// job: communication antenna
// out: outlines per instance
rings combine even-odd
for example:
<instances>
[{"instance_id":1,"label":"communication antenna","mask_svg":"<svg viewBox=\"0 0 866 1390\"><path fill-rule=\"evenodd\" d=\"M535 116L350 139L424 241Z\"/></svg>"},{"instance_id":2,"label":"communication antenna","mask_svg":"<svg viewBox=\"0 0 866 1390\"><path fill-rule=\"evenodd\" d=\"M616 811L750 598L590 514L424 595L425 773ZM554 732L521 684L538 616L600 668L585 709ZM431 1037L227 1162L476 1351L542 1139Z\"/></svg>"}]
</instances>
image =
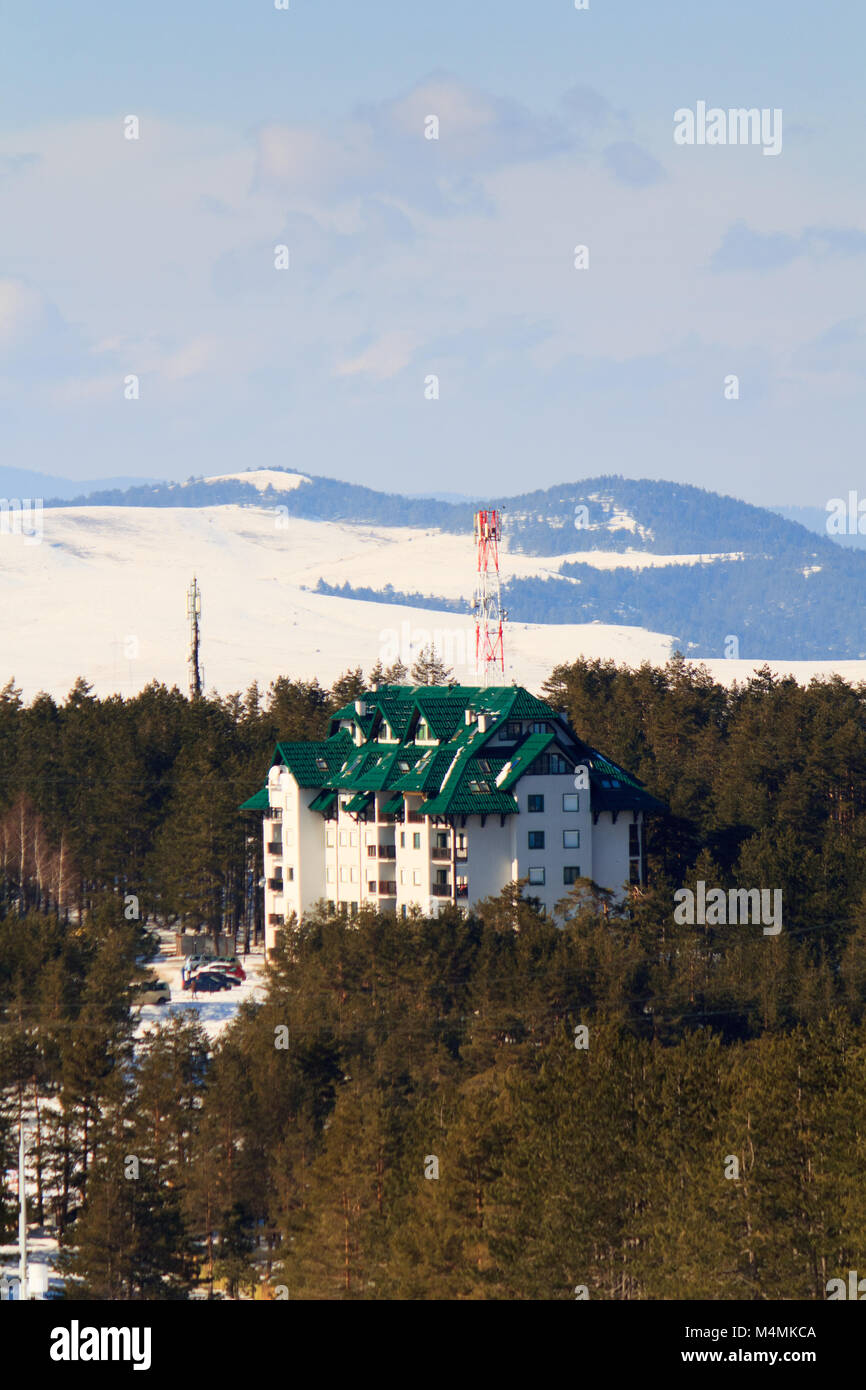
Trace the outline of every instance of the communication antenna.
<instances>
[{"instance_id":1,"label":"communication antenna","mask_svg":"<svg viewBox=\"0 0 866 1390\"><path fill-rule=\"evenodd\" d=\"M499 546L501 535L501 512L497 510L479 510L474 515L474 529L477 557L477 578L473 608L475 615L476 645L476 672L483 686L487 686L491 672L498 666L504 672L504 650L503 623L507 616L501 605Z\"/></svg>"},{"instance_id":2,"label":"communication antenna","mask_svg":"<svg viewBox=\"0 0 866 1390\"><path fill-rule=\"evenodd\" d=\"M200 698L202 693L203 675L200 663L200 634L201 592L194 576L187 594L187 612L190 628L190 640L188 662L190 699Z\"/></svg>"}]
</instances>

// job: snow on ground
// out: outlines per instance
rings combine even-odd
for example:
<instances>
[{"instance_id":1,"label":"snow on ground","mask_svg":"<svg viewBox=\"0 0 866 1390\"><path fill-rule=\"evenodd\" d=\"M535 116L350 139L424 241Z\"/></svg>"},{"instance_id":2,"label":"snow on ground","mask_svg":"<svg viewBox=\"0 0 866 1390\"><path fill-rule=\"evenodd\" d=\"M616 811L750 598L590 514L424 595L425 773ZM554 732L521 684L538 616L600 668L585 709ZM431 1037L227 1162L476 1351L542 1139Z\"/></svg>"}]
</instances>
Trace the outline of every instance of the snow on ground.
<instances>
[{"instance_id":1,"label":"snow on ground","mask_svg":"<svg viewBox=\"0 0 866 1390\"><path fill-rule=\"evenodd\" d=\"M291 491L310 480L307 476L294 473L286 473L276 470L260 469L244 472L210 476L202 480L206 483L217 483L229 481L235 481L249 484L261 493L269 488L279 491Z\"/></svg>"},{"instance_id":2,"label":"snow on ground","mask_svg":"<svg viewBox=\"0 0 866 1390\"><path fill-rule=\"evenodd\" d=\"M146 967L155 977L166 982L171 987L172 999L167 1005L141 1005L135 1036L142 1039L153 1025L167 1020L168 1016L188 1012L196 1014L210 1042L214 1042L229 1024L243 1002L261 1000L264 996L264 964L263 949L259 947L247 954L238 956L247 978L232 989L215 994L202 994L195 998L182 988L181 973L183 958L174 952L175 936L173 932L160 931L161 949L159 955Z\"/></svg>"},{"instance_id":3,"label":"snow on ground","mask_svg":"<svg viewBox=\"0 0 866 1390\"><path fill-rule=\"evenodd\" d=\"M13 675L28 700L42 689L61 699L81 674L99 695L135 693L152 678L187 689L186 590L195 573L202 589L202 659L207 690L244 690L256 679L264 688L277 674L329 683L352 665L369 669L379 657L387 666L398 656L410 667L421 648L432 639L458 679L471 684L476 679L472 616L319 595L311 591L318 580L455 597L471 595L476 573L472 538L430 530L377 527L287 518L274 507L221 506L209 508L57 508L44 511L42 543L15 534L0 534L0 684ZM607 658L630 665L665 662L674 647L673 635L632 627L598 624L549 625L513 623L507 628L505 683L516 682L537 689L554 665L580 657ZM579 552L542 558L507 552L503 559L504 576L553 575L566 558L602 566L700 562L712 556L654 556L641 552ZM866 680L866 662L774 662L768 664L802 678L838 670L852 680ZM719 680L741 679L762 662L707 661Z\"/></svg>"}]
</instances>

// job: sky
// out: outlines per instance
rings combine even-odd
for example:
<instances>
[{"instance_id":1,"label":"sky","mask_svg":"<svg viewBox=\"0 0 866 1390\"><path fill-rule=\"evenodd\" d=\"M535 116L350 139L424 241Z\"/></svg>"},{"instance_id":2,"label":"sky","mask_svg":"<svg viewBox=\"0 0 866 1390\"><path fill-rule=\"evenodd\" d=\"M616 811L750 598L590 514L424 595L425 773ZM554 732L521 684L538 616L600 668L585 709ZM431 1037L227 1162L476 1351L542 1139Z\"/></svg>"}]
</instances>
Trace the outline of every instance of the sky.
<instances>
[{"instance_id":1,"label":"sky","mask_svg":"<svg viewBox=\"0 0 866 1390\"><path fill-rule=\"evenodd\" d=\"M729 0L728 4L595 0L579 11L572 0L440 0L436 3L275 0L149 0L146 5L5 0L0 18L0 463L81 480L121 475L173 478L279 466L403 492L513 493L603 473L684 481L767 505L819 505L860 486L866 403L866 227L862 95L865 8L854 0ZM781 151L743 144L676 143L674 113L700 104L780 111Z\"/></svg>"}]
</instances>

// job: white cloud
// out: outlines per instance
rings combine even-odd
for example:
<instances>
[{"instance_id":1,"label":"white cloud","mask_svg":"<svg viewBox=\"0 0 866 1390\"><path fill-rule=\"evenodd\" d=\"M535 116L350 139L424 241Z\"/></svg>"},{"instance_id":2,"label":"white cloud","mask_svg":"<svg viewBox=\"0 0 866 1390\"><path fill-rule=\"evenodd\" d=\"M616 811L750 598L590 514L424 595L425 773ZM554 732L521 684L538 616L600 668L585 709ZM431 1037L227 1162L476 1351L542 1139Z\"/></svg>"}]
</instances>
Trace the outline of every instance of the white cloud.
<instances>
[{"instance_id":1,"label":"white cloud","mask_svg":"<svg viewBox=\"0 0 866 1390\"><path fill-rule=\"evenodd\" d=\"M342 376L367 374L381 380L395 376L409 364L418 344L417 335L401 330L394 330L384 334L355 357L339 362L335 374Z\"/></svg>"}]
</instances>

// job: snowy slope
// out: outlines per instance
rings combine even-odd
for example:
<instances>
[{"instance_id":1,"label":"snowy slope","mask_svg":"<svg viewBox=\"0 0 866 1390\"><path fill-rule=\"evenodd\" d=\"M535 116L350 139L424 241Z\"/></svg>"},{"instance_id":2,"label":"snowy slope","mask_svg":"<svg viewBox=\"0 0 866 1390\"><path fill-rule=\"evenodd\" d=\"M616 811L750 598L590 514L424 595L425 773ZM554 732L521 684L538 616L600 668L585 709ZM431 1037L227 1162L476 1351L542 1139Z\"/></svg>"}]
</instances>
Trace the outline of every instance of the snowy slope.
<instances>
[{"instance_id":1,"label":"snowy slope","mask_svg":"<svg viewBox=\"0 0 866 1390\"><path fill-rule=\"evenodd\" d=\"M186 589L195 574L203 590L202 653L207 688L244 690L254 679L264 685L280 674L329 682L350 666L370 668L379 657L387 664L399 655L408 665L431 637L460 680L475 679L472 617L320 595L310 592L318 579L469 598L475 578L472 538L429 530L376 527L288 518L275 507L223 506L204 508L86 507L45 510L42 544L28 544L22 535L0 534L0 684L13 675L28 699L41 689L61 698L80 674L93 684L96 694L133 693L153 678L187 688ZM666 661L673 643L670 634L599 624L549 626L509 624L505 679L537 687L555 664L585 655L630 663ZM711 557L586 551L551 557L505 554L503 569L509 576L550 575L567 557L600 564L695 563ZM856 679L866 678L866 662L787 662L778 668L806 677L814 670L837 670ZM758 662L709 661L722 680L743 678Z\"/></svg>"}]
</instances>

